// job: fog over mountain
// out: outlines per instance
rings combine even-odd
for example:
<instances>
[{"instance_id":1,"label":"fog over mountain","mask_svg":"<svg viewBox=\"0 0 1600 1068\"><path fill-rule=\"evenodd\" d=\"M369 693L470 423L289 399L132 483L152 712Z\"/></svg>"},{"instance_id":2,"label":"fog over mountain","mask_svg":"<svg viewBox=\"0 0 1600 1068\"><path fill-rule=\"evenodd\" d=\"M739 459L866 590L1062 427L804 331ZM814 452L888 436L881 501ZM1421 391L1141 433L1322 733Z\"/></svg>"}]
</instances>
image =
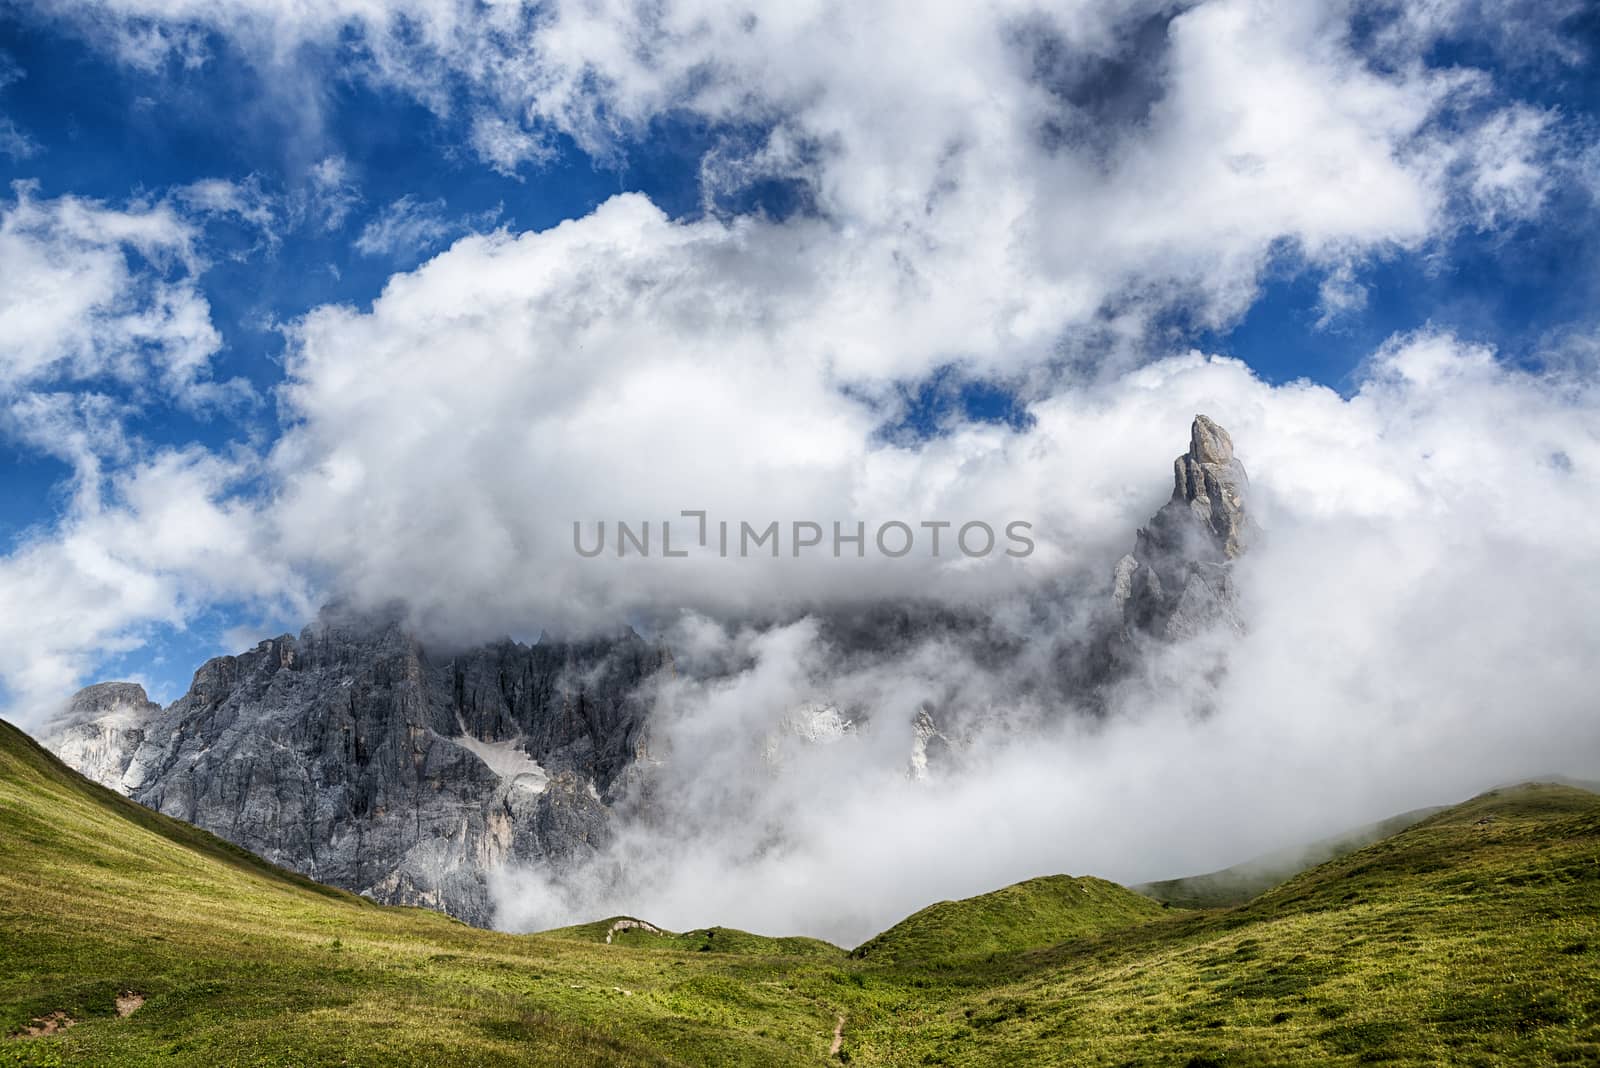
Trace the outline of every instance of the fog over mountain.
<instances>
[{"instance_id":1,"label":"fog over mountain","mask_svg":"<svg viewBox=\"0 0 1600 1068\"><path fill-rule=\"evenodd\" d=\"M552 881L537 870L507 871L496 882L500 924L531 929L579 915L631 909L683 926L711 922L824 934L848 943L937 892L952 897L1049 870L1093 871L1127 883L1207 869L1366 821L1530 776L1600 767L1600 724L1585 671L1600 639L1583 618L1596 608L1594 539L1566 535L1595 529L1564 445L1593 451L1593 422L1573 411L1569 438L1556 437L1566 399L1529 380L1507 379L1435 338L1394 354L1382 392L1404 389L1403 368L1431 367L1454 378L1461 405L1434 418L1457 420L1471 412L1473 387L1541 410L1537 443L1463 431L1415 453L1436 483L1367 466L1378 442L1329 440L1296 492L1250 465L1252 487L1273 520L1233 573L1244 632L1222 625L1188 641L1149 644L1139 672L1118 682L1098 718L1032 689L1014 662L997 671L947 639L916 640L870 661L840 655L814 620L762 631L684 619L678 644L745 667L732 677L668 684L654 729L667 752L693 755L664 764L660 823L626 828L584 882ZM968 713L940 734L958 742L930 775L906 775L905 753L919 744L916 711L926 704L959 706ZM796 743L788 710L817 705L868 712L867 723ZM1038 648L1084 624L1068 601L1048 624L1003 601L994 618L1024 621L1023 647ZM1482 417L1507 410L1478 396ZM779 739L757 759L762 738ZM1241 455L1256 458L1242 432ZM1363 493L1369 508L1348 508Z\"/></svg>"},{"instance_id":2,"label":"fog over mountain","mask_svg":"<svg viewBox=\"0 0 1600 1068\"><path fill-rule=\"evenodd\" d=\"M854 942L937 891L955 896L1048 870L1096 871L1129 883L1202 869L1526 775L1600 771L1600 734L1584 672L1594 631L1526 596L1530 588L1569 589L1576 605L1597 549L1559 524L1518 524L1529 498L1431 499L1426 523L1396 499L1362 517L1318 515L1317 493L1360 490L1361 443L1330 451L1304 493L1289 493L1241 467L1227 433L1202 415L1174 469L1170 496L1127 554L1081 585L1056 578L981 601L882 600L814 604L775 623L685 610L650 632L571 646L556 638L465 652L407 636L402 617L327 614L297 642L287 637L200 673L189 696L166 711L128 709L122 692L96 687L46 733L59 753L138 798L314 875L388 900L441 906L475 922L529 930L614 912L645 914L680 928L712 921ZM1545 435L1559 435L1566 397L1436 337L1391 352L1358 403L1374 404L1419 367L1445 374L1466 405L1474 388L1533 406ZM1578 465L1556 459L1577 436L1493 451L1460 437L1428 450L1445 486L1469 465L1519 477L1555 506ZM1193 361L1189 373L1230 372L1231 366ZM1585 523L1576 498L1565 522Z\"/></svg>"},{"instance_id":3,"label":"fog over mountain","mask_svg":"<svg viewBox=\"0 0 1600 1068\"><path fill-rule=\"evenodd\" d=\"M518 929L626 910L678 929L710 922L856 938L929 901L1061 869L1135 881L1198 871L1530 774L1600 774L1593 666L1600 658L1600 150L1595 19L1579 0L831 3L623 2L28 0L8 6L0 69L0 214L1 710L94 778L324 880ZM577 552L573 536L599 526L653 532L651 553ZM771 549L720 554L720 524L778 533ZM899 557L876 540L898 523L917 540ZM993 552L961 551L976 523L996 533Z\"/></svg>"}]
</instances>

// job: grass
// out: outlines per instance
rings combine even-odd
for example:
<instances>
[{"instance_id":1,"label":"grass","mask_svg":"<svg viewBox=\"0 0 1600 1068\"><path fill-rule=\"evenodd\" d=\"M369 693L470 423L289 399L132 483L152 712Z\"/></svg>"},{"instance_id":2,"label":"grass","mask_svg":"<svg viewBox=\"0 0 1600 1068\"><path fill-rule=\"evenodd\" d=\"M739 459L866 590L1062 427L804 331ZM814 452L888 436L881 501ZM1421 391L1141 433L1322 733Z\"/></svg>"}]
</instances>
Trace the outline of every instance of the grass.
<instances>
[{"instance_id":1,"label":"grass","mask_svg":"<svg viewBox=\"0 0 1600 1068\"><path fill-rule=\"evenodd\" d=\"M917 962L953 967L970 958L1050 945L1148 921L1163 915L1161 905L1124 887L1101 879L1058 875L1036 878L969 899L941 902L923 909L865 943L854 952L855 957L875 963Z\"/></svg>"},{"instance_id":2,"label":"grass","mask_svg":"<svg viewBox=\"0 0 1600 1068\"><path fill-rule=\"evenodd\" d=\"M1600 1060L1600 797L1566 786L1497 790L1298 876L1237 908L1193 911L1163 907L1103 881L1052 877L923 910L850 954L813 939L776 939L720 928L680 933L619 932L605 945L614 918L533 937L478 931L431 912L383 907L310 882L80 779L8 725L0 724L0 1036L56 1011L78 1022L50 1038L0 1038L0 1065L102 1064L291 1065L571 1065L1006 1064L1232 1066L1279 1064L1582 1064ZM122 990L147 995L141 1010L119 1019L113 1001ZM845 1040L838 1058L828 1052L840 1016Z\"/></svg>"},{"instance_id":3,"label":"grass","mask_svg":"<svg viewBox=\"0 0 1600 1068\"><path fill-rule=\"evenodd\" d=\"M1343 856L1409 828L1441 810L1436 807L1408 812L1307 845L1274 852L1226 869L1199 875L1142 884L1132 889L1162 903L1189 909L1230 907L1244 904L1303 871Z\"/></svg>"},{"instance_id":4,"label":"grass","mask_svg":"<svg viewBox=\"0 0 1600 1068\"><path fill-rule=\"evenodd\" d=\"M1393 837L1307 872L1241 908L1185 913L1011 957L965 974L970 987L930 1001L914 1015L856 1036L862 1061L944 1064L1032 1063L1217 1065L1428 1063L1473 1065L1595 1063L1600 1054L1600 797L1571 788L1530 786L1498 791L1440 813Z\"/></svg>"},{"instance_id":5,"label":"grass","mask_svg":"<svg viewBox=\"0 0 1600 1068\"><path fill-rule=\"evenodd\" d=\"M732 928L716 927L678 933L656 928L618 927L618 923L638 923L637 918L617 916L598 921L544 932L543 937L568 939L592 943L608 943L627 947L682 952L710 952L743 956L813 957L840 962L847 956L846 951L823 940L804 937L774 937L755 934Z\"/></svg>"},{"instance_id":6,"label":"grass","mask_svg":"<svg viewBox=\"0 0 1600 1068\"><path fill-rule=\"evenodd\" d=\"M0 1040L0 1065L65 1063L230 1065L767 1064L823 1061L837 1013L835 972L812 952L790 980L781 955L750 959L722 954L654 952L553 937L520 937L481 931L425 910L383 907L286 872L199 830L149 811L72 773L9 725L0 724L0 1033L8 1036L50 1012L64 1012L79 1022L56 1037ZM114 997L126 989L147 995L145 1006L125 1020L115 1016Z\"/></svg>"}]
</instances>

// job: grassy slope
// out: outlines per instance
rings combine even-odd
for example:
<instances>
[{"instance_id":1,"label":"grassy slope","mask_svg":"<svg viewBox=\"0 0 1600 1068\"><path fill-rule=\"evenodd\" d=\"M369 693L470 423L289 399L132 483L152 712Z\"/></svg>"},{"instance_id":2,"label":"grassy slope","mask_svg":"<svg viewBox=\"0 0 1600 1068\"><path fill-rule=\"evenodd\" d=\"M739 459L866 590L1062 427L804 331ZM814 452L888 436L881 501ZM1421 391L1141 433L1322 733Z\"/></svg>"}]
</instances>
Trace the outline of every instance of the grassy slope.
<instances>
[{"instance_id":1,"label":"grassy slope","mask_svg":"<svg viewBox=\"0 0 1600 1068\"><path fill-rule=\"evenodd\" d=\"M656 953L549 938L510 936L480 931L424 910L385 908L288 874L187 825L159 816L73 774L8 724L0 725L0 1035L9 1035L37 1016L61 1010L81 1021L57 1038L0 1041L0 1063L189 1064L710 1064L817 1063L827 1053L843 979L836 969L818 964L786 978L783 958ZM112 999L124 988L149 995L148 1004L128 1019L115 1018Z\"/></svg>"},{"instance_id":2,"label":"grassy slope","mask_svg":"<svg viewBox=\"0 0 1600 1068\"><path fill-rule=\"evenodd\" d=\"M846 1016L844 1054L855 1064L1281 1064L1595 1062L1600 1048L1600 798L1568 787L1517 788L1482 797L1294 879L1241 909L1130 915L1131 927L1046 928L1038 903L1057 888L1104 887L1108 904L1129 893L1092 880L1044 879L961 904L934 906L860 960L812 940L749 939L742 953L701 952L705 931L664 937L660 948L598 944L610 922L525 938L478 931L429 912L381 907L287 874L196 830L152 814L70 773L6 724L0 730L0 1034L54 1010L82 1021L55 1038L0 1041L0 1063L381 1064L814 1064L825 1060L836 1019ZM111 998L124 988L150 995L146 1006L128 1020L114 1017ZM916 956L918 938L939 947L936 957Z\"/></svg>"},{"instance_id":3,"label":"grassy slope","mask_svg":"<svg viewBox=\"0 0 1600 1068\"><path fill-rule=\"evenodd\" d=\"M1213 1065L1435 1063L1474 1065L1600 1063L1600 798L1568 786L1503 789L1445 811L1400 834L1306 873L1246 906L1226 911L1170 913L1167 919L967 969L958 982L933 977L925 990L902 978L907 1012L856 1034L856 1060L869 1063Z\"/></svg>"},{"instance_id":4,"label":"grassy slope","mask_svg":"<svg viewBox=\"0 0 1600 1068\"><path fill-rule=\"evenodd\" d=\"M1138 892L1163 903L1188 909L1230 907L1246 903L1308 869L1346 855L1404 830L1442 810L1437 807L1408 812L1307 845L1273 852L1232 867L1205 874L1142 884L1132 888Z\"/></svg>"},{"instance_id":5,"label":"grassy slope","mask_svg":"<svg viewBox=\"0 0 1600 1068\"><path fill-rule=\"evenodd\" d=\"M543 937L568 939L594 943L605 943L607 934L611 934L611 944L636 948L685 952L710 952L748 956L814 957L839 961L847 955L844 950L825 941L806 937L770 937L725 927L708 928L679 933L659 929L655 932L634 928L612 931L616 921L636 919L632 917L613 916L603 920L542 932Z\"/></svg>"},{"instance_id":6,"label":"grassy slope","mask_svg":"<svg viewBox=\"0 0 1600 1068\"><path fill-rule=\"evenodd\" d=\"M939 902L920 911L860 946L852 955L876 963L921 961L951 964L964 958L1035 948L1150 921L1163 913L1161 905L1117 884L1099 879L1059 875L1031 879L990 893L958 901Z\"/></svg>"}]
</instances>

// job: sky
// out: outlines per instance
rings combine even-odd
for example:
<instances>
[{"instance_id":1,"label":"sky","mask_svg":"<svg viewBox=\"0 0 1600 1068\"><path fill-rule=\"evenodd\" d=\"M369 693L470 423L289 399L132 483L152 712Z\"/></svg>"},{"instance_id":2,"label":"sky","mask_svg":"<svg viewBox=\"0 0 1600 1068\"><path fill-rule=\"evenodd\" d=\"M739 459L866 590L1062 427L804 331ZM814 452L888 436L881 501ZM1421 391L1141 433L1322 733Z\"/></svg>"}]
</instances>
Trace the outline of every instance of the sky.
<instances>
[{"instance_id":1,"label":"sky","mask_svg":"<svg viewBox=\"0 0 1600 1068\"><path fill-rule=\"evenodd\" d=\"M160 702L180 696L199 661L303 625L327 599L404 600L425 632L456 642L697 612L720 620L812 603L906 594L988 599L1064 576L1102 576L1165 494L1167 468L1201 409L1231 428L1268 513L1285 527L1392 522L1477 525L1472 546L1503 545L1584 571L1571 543L1595 534L1600 271L1600 15L1583 3L1505 0L908 4L547 3L93 0L0 7L0 604L0 708L35 724L78 686L108 677L142 680ZM1029 519L1041 548L1029 560L580 560L569 549L573 521L666 519L699 507L730 520Z\"/></svg>"}]
</instances>

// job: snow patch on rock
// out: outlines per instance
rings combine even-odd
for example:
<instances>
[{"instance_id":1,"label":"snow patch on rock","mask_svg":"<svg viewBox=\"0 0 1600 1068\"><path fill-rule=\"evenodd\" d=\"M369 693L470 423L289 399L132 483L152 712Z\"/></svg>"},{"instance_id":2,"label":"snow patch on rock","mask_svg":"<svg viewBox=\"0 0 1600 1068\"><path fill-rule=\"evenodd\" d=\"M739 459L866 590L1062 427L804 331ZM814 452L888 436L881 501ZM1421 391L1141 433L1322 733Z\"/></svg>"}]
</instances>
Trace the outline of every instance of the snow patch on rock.
<instances>
[{"instance_id":1,"label":"snow patch on rock","mask_svg":"<svg viewBox=\"0 0 1600 1068\"><path fill-rule=\"evenodd\" d=\"M531 757L523 747L521 739L491 742L483 741L467 734L449 739L476 756L503 781L525 787L542 790L549 782L549 773Z\"/></svg>"}]
</instances>

